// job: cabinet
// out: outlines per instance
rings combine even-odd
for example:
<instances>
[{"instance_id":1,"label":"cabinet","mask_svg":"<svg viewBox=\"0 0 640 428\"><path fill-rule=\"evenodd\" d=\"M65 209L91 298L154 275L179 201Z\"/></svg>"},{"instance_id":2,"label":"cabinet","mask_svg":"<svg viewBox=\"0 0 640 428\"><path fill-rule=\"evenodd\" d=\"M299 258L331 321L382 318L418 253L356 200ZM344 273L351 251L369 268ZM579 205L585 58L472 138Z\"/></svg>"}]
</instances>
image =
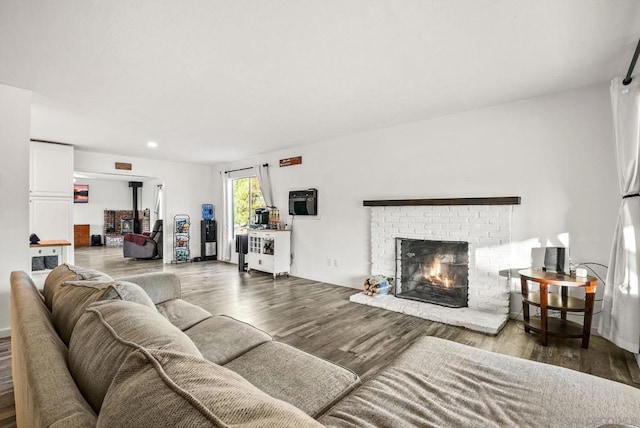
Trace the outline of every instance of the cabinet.
<instances>
[{"instance_id":1,"label":"cabinet","mask_svg":"<svg viewBox=\"0 0 640 428\"><path fill-rule=\"evenodd\" d=\"M90 238L90 225L86 224L75 224L74 227L74 247L87 247L91 245Z\"/></svg>"},{"instance_id":2,"label":"cabinet","mask_svg":"<svg viewBox=\"0 0 640 428\"><path fill-rule=\"evenodd\" d=\"M30 233L36 233L41 240L49 240L62 239L68 241L72 241L73 229L73 202L71 198L35 197L30 197L29 202L30 216L29 220L30 228Z\"/></svg>"},{"instance_id":3,"label":"cabinet","mask_svg":"<svg viewBox=\"0 0 640 428\"><path fill-rule=\"evenodd\" d=\"M30 144L30 184L29 191L31 196L66 197L73 198L73 171L74 165L73 150L73 146L51 143L45 143L32 141Z\"/></svg>"},{"instance_id":4,"label":"cabinet","mask_svg":"<svg viewBox=\"0 0 640 428\"><path fill-rule=\"evenodd\" d=\"M527 269L519 272L521 280L521 286L524 326L525 332L533 331L539 333L541 344L546 347L548 336L554 336L568 338L582 338L582 348L588 349L597 281L595 277L590 276L582 278L561 274ZM568 289L577 287L585 288L585 299L569 296ZM567 320L567 313L582 313L584 317L582 324ZM539 283L539 292L529 291L528 281ZM530 306L539 307L541 316L530 316ZM560 318L547 316L549 310L560 311ZM549 292L548 286L559 286L559 293Z\"/></svg>"},{"instance_id":5,"label":"cabinet","mask_svg":"<svg viewBox=\"0 0 640 428\"><path fill-rule=\"evenodd\" d=\"M62 241L70 243L74 241L73 216L73 163L74 159L73 146L53 143L46 143L30 141L29 197L29 222L30 234L35 233L41 241ZM65 262L73 263L73 249L64 246Z\"/></svg>"},{"instance_id":6,"label":"cabinet","mask_svg":"<svg viewBox=\"0 0 640 428\"><path fill-rule=\"evenodd\" d=\"M290 271L290 231L260 230L251 230L248 234L248 273L252 270L257 270L273 274L274 279L279 274L284 274L289 275Z\"/></svg>"},{"instance_id":7,"label":"cabinet","mask_svg":"<svg viewBox=\"0 0 640 428\"><path fill-rule=\"evenodd\" d=\"M70 263L69 258L69 250L71 243L64 240L42 240L37 244L30 244L30 255L31 277L38 286L43 285L45 279L52 269L63 263Z\"/></svg>"}]
</instances>

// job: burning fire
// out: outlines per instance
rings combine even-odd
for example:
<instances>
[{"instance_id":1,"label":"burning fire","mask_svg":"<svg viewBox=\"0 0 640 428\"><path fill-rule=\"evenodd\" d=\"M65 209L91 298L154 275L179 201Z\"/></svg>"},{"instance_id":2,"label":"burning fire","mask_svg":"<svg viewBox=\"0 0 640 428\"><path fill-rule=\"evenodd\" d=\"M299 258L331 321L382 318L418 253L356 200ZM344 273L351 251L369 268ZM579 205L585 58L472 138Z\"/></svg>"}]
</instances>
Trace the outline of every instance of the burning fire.
<instances>
[{"instance_id":1,"label":"burning fire","mask_svg":"<svg viewBox=\"0 0 640 428\"><path fill-rule=\"evenodd\" d=\"M435 259L433 263L429 266L425 266L423 269L423 275L426 280L430 282L434 285L439 286L446 288L450 288L454 279L445 274L441 270L441 264L439 259Z\"/></svg>"}]
</instances>

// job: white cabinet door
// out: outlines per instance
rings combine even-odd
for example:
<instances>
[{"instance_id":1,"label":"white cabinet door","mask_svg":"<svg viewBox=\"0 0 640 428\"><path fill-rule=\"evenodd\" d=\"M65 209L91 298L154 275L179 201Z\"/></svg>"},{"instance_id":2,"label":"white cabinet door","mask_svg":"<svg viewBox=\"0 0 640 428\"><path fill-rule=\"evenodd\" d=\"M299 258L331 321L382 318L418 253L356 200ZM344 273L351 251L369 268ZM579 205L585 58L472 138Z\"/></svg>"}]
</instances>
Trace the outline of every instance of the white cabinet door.
<instances>
[{"instance_id":1,"label":"white cabinet door","mask_svg":"<svg viewBox=\"0 0 640 428\"><path fill-rule=\"evenodd\" d=\"M29 205L30 207L30 233L34 233L42 240L65 240L73 242L73 203L72 199L66 198L55 198L31 197Z\"/></svg>"},{"instance_id":2,"label":"white cabinet door","mask_svg":"<svg viewBox=\"0 0 640 428\"><path fill-rule=\"evenodd\" d=\"M249 269L263 271L263 272L272 273L274 272L274 257L270 255L267 255L250 253L248 259L248 265Z\"/></svg>"},{"instance_id":3,"label":"white cabinet door","mask_svg":"<svg viewBox=\"0 0 640 428\"><path fill-rule=\"evenodd\" d=\"M35 142L30 142L30 196L42 196L73 197L73 146L59 144Z\"/></svg>"}]
</instances>

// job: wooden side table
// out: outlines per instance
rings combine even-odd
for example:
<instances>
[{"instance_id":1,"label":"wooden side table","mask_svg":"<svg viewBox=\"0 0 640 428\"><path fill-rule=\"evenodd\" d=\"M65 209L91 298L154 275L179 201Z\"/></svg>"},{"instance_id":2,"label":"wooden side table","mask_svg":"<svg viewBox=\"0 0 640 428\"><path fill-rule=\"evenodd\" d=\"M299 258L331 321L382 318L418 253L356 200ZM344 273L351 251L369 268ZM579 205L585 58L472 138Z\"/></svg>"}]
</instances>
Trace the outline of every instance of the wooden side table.
<instances>
[{"instance_id":1,"label":"wooden side table","mask_svg":"<svg viewBox=\"0 0 640 428\"><path fill-rule=\"evenodd\" d=\"M524 324L525 332L533 331L539 333L542 346L546 346L548 337L553 336L568 338L582 338L582 347L588 350L595 295L598 279L592 276L582 277L575 277L567 275L528 269L520 270ZM568 296L569 287L584 287L586 292L586 299L582 299ZM584 313L583 325L567 320L567 312ZM530 292L528 288L528 281L537 282L540 287L540 292ZM540 317L531 317L529 311L529 306L535 306L540 308ZM560 310L561 318L548 318L548 310ZM548 293L548 285L560 286L560 293Z\"/></svg>"}]
</instances>

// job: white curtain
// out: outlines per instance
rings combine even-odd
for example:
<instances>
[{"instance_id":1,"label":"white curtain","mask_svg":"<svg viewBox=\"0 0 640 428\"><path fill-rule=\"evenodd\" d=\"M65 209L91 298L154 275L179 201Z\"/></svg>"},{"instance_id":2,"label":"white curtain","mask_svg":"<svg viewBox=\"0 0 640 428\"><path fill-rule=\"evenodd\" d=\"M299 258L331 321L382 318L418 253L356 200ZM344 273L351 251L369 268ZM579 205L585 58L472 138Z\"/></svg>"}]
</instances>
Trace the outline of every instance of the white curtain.
<instances>
[{"instance_id":1,"label":"white curtain","mask_svg":"<svg viewBox=\"0 0 640 428\"><path fill-rule=\"evenodd\" d=\"M268 165L257 165L253 167L254 172L256 176L267 207L274 207L271 188L271 184L269 174L269 170Z\"/></svg>"},{"instance_id":2,"label":"white curtain","mask_svg":"<svg viewBox=\"0 0 640 428\"><path fill-rule=\"evenodd\" d=\"M635 79L627 86L622 85L622 78L615 78L611 84L611 90L618 171L622 200L618 216L604 294L602 311L598 328L599 334L621 347L635 354L640 353L640 301L638 277L638 270L640 266L640 199L640 179L638 162L640 158L640 79Z\"/></svg>"},{"instance_id":3,"label":"white curtain","mask_svg":"<svg viewBox=\"0 0 640 428\"><path fill-rule=\"evenodd\" d=\"M221 259L227 262L231 260L232 248L233 224L233 215L232 211L233 207L233 200L232 202L233 193L231 189L232 181L228 172L221 172L222 185L223 207L221 215L221 237L220 241Z\"/></svg>"},{"instance_id":4,"label":"white curtain","mask_svg":"<svg viewBox=\"0 0 640 428\"><path fill-rule=\"evenodd\" d=\"M155 206L154 210L155 218L154 220L163 219L164 215L163 210L163 200L164 194L163 189L163 185L157 185L156 187L155 202Z\"/></svg>"}]
</instances>

